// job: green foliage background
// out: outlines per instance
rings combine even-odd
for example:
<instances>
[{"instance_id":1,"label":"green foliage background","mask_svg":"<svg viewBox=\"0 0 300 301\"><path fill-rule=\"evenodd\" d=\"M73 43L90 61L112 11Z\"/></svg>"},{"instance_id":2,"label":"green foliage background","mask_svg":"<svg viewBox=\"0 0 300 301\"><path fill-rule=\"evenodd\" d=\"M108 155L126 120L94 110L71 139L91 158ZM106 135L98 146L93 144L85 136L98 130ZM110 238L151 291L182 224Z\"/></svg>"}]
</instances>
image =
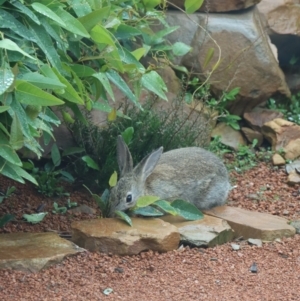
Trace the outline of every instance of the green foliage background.
<instances>
[{"instance_id":1,"label":"green foliage background","mask_svg":"<svg viewBox=\"0 0 300 301\"><path fill-rule=\"evenodd\" d=\"M178 28L168 27L164 21L164 12L154 9L161 2L156 0L105 1L89 0L44 0L37 2L28 0L12 1L0 0L0 161L0 173L24 184L24 178L36 184L35 179L23 169L23 164L18 154L18 150L30 150L39 158L43 151L38 139L42 138L46 146L53 137L53 126L58 126L61 122L50 107L59 106L65 121L72 124L75 119L87 123L81 111L83 107L89 111L94 108L108 112L112 111L108 99L114 100L111 84L116 85L131 102L140 107L138 100L142 89L146 89L166 100L166 87L160 76L152 67L146 68L138 61L147 54L156 55L161 52L172 55L173 50L183 56L189 49L186 45L179 43L174 47L165 43L165 36ZM154 33L151 29L152 21L164 24L165 28L159 32ZM130 81L132 90L124 80L124 76Z\"/></svg>"}]
</instances>

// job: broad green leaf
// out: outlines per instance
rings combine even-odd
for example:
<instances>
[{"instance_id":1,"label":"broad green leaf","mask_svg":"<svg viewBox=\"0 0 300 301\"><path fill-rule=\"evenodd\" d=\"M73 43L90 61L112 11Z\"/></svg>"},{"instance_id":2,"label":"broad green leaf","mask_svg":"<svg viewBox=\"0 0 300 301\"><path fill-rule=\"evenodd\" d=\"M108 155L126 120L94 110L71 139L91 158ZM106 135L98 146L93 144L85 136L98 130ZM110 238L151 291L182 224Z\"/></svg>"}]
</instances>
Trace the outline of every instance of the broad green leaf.
<instances>
[{"instance_id":1,"label":"broad green leaf","mask_svg":"<svg viewBox=\"0 0 300 301\"><path fill-rule=\"evenodd\" d=\"M117 183L117 176L118 178L117 173L118 172L114 171L109 180L109 186L111 187L115 187Z\"/></svg>"},{"instance_id":2,"label":"broad green leaf","mask_svg":"<svg viewBox=\"0 0 300 301\"><path fill-rule=\"evenodd\" d=\"M117 29L117 30L114 34L117 39L119 40L126 39L130 39L135 36L140 35L142 34L140 30L139 30L135 27L129 26L124 24L120 24Z\"/></svg>"},{"instance_id":3,"label":"broad green leaf","mask_svg":"<svg viewBox=\"0 0 300 301\"><path fill-rule=\"evenodd\" d=\"M160 76L156 71L151 71L146 73L142 76L141 81L143 87L159 96L161 98L167 101L168 101L166 94L163 92L167 92L167 88L164 82Z\"/></svg>"},{"instance_id":4,"label":"broad green leaf","mask_svg":"<svg viewBox=\"0 0 300 301\"><path fill-rule=\"evenodd\" d=\"M34 37L28 29L21 23L17 20L17 18L12 15L5 10L4 9L0 9L0 18L1 22L0 23L1 29L4 28L6 28L22 37L23 38L30 41L35 42L35 38Z\"/></svg>"},{"instance_id":5,"label":"broad green leaf","mask_svg":"<svg viewBox=\"0 0 300 301\"><path fill-rule=\"evenodd\" d=\"M183 56L187 54L187 53L191 51L192 47L191 47L184 43L180 42L177 42L172 45L172 50L174 54L174 55L179 56Z\"/></svg>"},{"instance_id":6,"label":"broad green leaf","mask_svg":"<svg viewBox=\"0 0 300 301\"><path fill-rule=\"evenodd\" d=\"M214 54L214 48L209 48L211 49L208 49L205 59L203 66L204 68L208 65L212 58Z\"/></svg>"},{"instance_id":7,"label":"broad green leaf","mask_svg":"<svg viewBox=\"0 0 300 301\"><path fill-rule=\"evenodd\" d=\"M64 180L70 182L68 183L73 183L75 180L75 178L68 172L61 170L60 173L64 178ZM73 205L76 206L78 205Z\"/></svg>"},{"instance_id":8,"label":"broad green leaf","mask_svg":"<svg viewBox=\"0 0 300 301\"><path fill-rule=\"evenodd\" d=\"M235 87L237 88L234 88L229 92L225 94L225 98L228 100L234 100L236 96L239 92L240 91L240 87Z\"/></svg>"},{"instance_id":9,"label":"broad green leaf","mask_svg":"<svg viewBox=\"0 0 300 301\"><path fill-rule=\"evenodd\" d=\"M108 203L109 199L110 193L108 189L105 189L101 196L101 199L106 203Z\"/></svg>"},{"instance_id":10,"label":"broad green leaf","mask_svg":"<svg viewBox=\"0 0 300 301\"><path fill-rule=\"evenodd\" d=\"M126 223L132 227L132 222L130 217L125 213L121 211L115 211L114 213L120 218L126 222Z\"/></svg>"},{"instance_id":11,"label":"broad green leaf","mask_svg":"<svg viewBox=\"0 0 300 301\"><path fill-rule=\"evenodd\" d=\"M49 212L39 212L41 213L31 214L24 214L23 217L27 222L34 224L41 222L48 213Z\"/></svg>"},{"instance_id":12,"label":"broad green leaf","mask_svg":"<svg viewBox=\"0 0 300 301\"><path fill-rule=\"evenodd\" d=\"M102 199L99 195L95 194L92 193L89 188L85 185L83 185L89 192L92 196L95 201L100 209L103 215L105 215L108 210L108 203L104 200L102 200Z\"/></svg>"},{"instance_id":13,"label":"broad green leaf","mask_svg":"<svg viewBox=\"0 0 300 301\"><path fill-rule=\"evenodd\" d=\"M61 163L61 158L60 153L58 147L56 143L54 143L51 149L51 158L54 166L58 167Z\"/></svg>"},{"instance_id":14,"label":"broad green leaf","mask_svg":"<svg viewBox=\"0 0 300 301\"><path fill-rule=\"evenodd\" d=\"M20 166L22 166L22 163L19 157L15 151L9 143L9 141L1 131L0 133L0 156L4 159L13 164Z\"/></svg>"},{"instance_id":15,"label":"broad green leaf","mask_svg":"<svg viewBox=\"0 0 300 301\"><path fill-rule=\"evenodd\" d=\"M63 27L67 30L73 33L73 34L77 34L84 37L89 38L90 36L86 29L85 28L80 21L75 18L65 10L60 7L60 8L56 10L57 15L65 22L66 26L61 26Z\"/></svg>"},{"instance_id":16,"label":"broad green leaf","mask_svg":"<svg viewBox=\"0 0 300 301\"><path fill-rule=\"evenodd\" d=\"M153 9L157 6L163 1L161 0L143 0L143 2L146 8L149 9Z\"/></svg>"},{"instance_id":17,"label":"broad green leaf","mask_svg":"<svg viewBox=\"0 0 300 301\"><path fill-rule=\"evenodd\" d=\"M114 101L115 101L114 94L108 79L107 74L102 72L98 72L93 74L93 77L97 78L108 94L112 99Z\"/></svg>"},{"instance_id":18,"label":"broad green leaf","mask_svg":"<svg viewBox=\"0 0 300 301\"><path fill-rule=\"evenodd\" d=\"M87 31L90 32L96 25L101 24L102 24L102 20L108 16L109 16L110 12L110 8L111 7L107 6L91 12L77 19L80 21Z\"/></svg>"},{"instance_id":19,"label":"broad green leaf","mask_svg":"<svg viewBox=\"0 0 300 301\"><path fill-rule=\"evenodd\" d=\"M131 52L131 53L136 59L137 60L139 61L146 53L147 52L146 48L139 48Z\"/></svg>"},{"instance_id":20,"label":"broad green leaf","mask_svg":"<svg viewBox=\"0 0 300 301\"><path fill-rule=\"evenodd\" d=\"M62 83L66 86L65 91L61 96L65 99L73 103L84 105L84 102L73 87L66 78L65 78L54 68L53 70L55 74Z\"/></svg>"},{"instance_id":21,"label":"broad green leaf","mask_svg":"<svg viewBox=\"0 0 300 301\"><path fill-rule=\"evenodd\" d=\"M0 106L0 113L2 113L6 111L11 107L9 106Z\"/></svg>"},{"instance_id":22,"label":"broad green leaf","mask_svg":"<svg viewBox=\"0 0 300 301\"><path fill-rule=\"evenodd\" d=\"M86 155L80 158L86 163L88 167L92 168L92 169L100 171L98 164L90 157L90 156Z\"/></svg>"},{"instance_id":23,"label":"broad green leaf","mask_svg":"<svg viewBox=\"0 0 300 301\"><path fill-rule=\"evenodd\" d=\"M140 107L140 105L137 100L135 95L134 95L130 89L127 84L117 72L113 70L110 70L106 72L106 74L109 80L119 88L125 96L127 96L133 103L139 107Z\"/></svg>"},{"instance_id":24,"label":"broad green leaf","mask_svg":"<svg viewBox=\"0 0 300 301\"><path fill-rule=\"evenodd\" d=\"M178 214L177 210L173 207L171 206L170 202L163 200L159 200L152 204L158 207L167 213L171 214L172 215L178 215Z\"/></svg>"},{"instance_id":25,"label":"broad green leaf","mask_svg":"<svg viewBox=\"0 0 300 301\"><path fill-rule=\"evenodd\" d=\"M39 25L40 25L40 21L39 20L33 12L23 4L19 1L11 1L11 5L15 6L17 8L23 13L26 15L33 21Z\"/></svg>"},{"instance_id":26,"label":"broad green leaf","mask_svg":"<svg viewBox=\"0 0 300 301\"><path fill-rule=\"evenodd\" d=\"M0 69L0 95L1 95L7 91L12 85L14 81L14 75L12 71L11 70L10 66L5 64L6 65L1 68ZM2 42L1 40L0 43Z\"/></svg>"},{"instance_id":27,"label":"broad green leaf","mask_svg":"<svg viewBox=\"0 0 300 301\"><path fill-rule=\"evenodd\" d=\"M22 148L24 144L24 138L22 130L22 125L21 127L20 121L17 115L14 115L11 126L10 133L10 138L9 142L12 147L14 150L18 150Z\"/></svg>"},{"instance_id":28,"label":"broad green leaf","mask_svg":"<svg viewBox=\"0 0 300 301\"><path fill-rule=\"evenodd\" d=\"M53 42L51 38L47 32L44 28L44 27L38 25L32 22L28 22L30 23L30 27L29 27L32 33L36 40L37 44L44 53L51 64L59 70L61 71L62 70L62 66L60 57L57 52L53 44Z\"/></svg>"},{"instance_id":29,"label":"broad green leaf","mask_svg":"<svg viewBox=\"0 0 300 301\"><path fill-rule=\"evenodd\" d=\"M167 35L175 31L180 27L178 26L171 26L173 27L168 27L160 31L155 33L154 35L149 36L149 41L146 41L146 43L153 46L154 45L156 45L161 43L165 40L163 38ZM145 39L145 36L144 37Z\"/></svg>"},{"instance_id":30,"label":"broad green leaf","mask_svg":"<svg viewBox=\"0 0 300 301\"><path fill-rule=\"evenodd\" d=\"M122 137L124 141L128 146L129 144L132 140L134 132L134 128L133 127L129 127L125 129L121 134Z\"/></svg>"},{"instance_id":31,"label":"broad green leaf","mask_svg":"<svg viewBox=\"0 0 300 301\"><path fill-rule=\"evenodd\" d=\"M80 17L84 16L88 14L92 11L92 9L89 2L91 1L89 0L69 0L67 1L70 6L75 12L78 17Z\"/></svg>"},{"instance_id":32,"label":"broad green leaf","mask_svg":"<svg viewBox=\"0 0 300 301\"><path fill-rule=\"evenodd\" d=\"M137 201L136 206L137 208L146 207L154 203L160 199L160 198L156 196L147 195L145 196L141 196Z\"/></svg>"},{"instance_id":33,"label":"broad green leaf","mask_svg":"<svg viewBox=\"0 0 300 301\"><path fill-rule=\"evenodd\" d=\"M134 72L134 69L138 69L141 73L145 72L145 69L143 65L137 60L133 54L129 52L126 48L122 48L118 47L118 52L120 57L122 61L123 62L129 65L130 64L132 64L134 66L133 70Z\"/></svg>"},{"instance_id":34,"label":"broad green leaf","mask_svg":"<svg viewBox=\"0 0 300 301\"><path fill-rule=\"evenodd\" d=\"M21 176L20 176L16 170L18 166L15 165L0 157L0 174L1 174L23 184L25 183L25 182Z\"/></svg>"},{"instance_id":35,"label":"broad green leaf","mask_svg":"<svg viewBox=\"0 0 300 301\"><path fill-rule=\"evenodd\" d=\"M7 223L15 218L15 216L11 214L6 214L0 218L0 228L3 228Z\"/></svg>"},{"instance_id":36,"label":"broad green leaf","mask_svg":"<svg viewBox=\"0 0 300 301\"><path fill-rule=\"evenodd\" d=\"M28 82L20 80L16 80L15 88L16 90L16 97L19 102L31 105L36 105L47 106L60 105L64 104L64 102L52 95L31 84Z\"/></svg>"},{"instance_id":37,"label":"broad green leaf","mask_svg":"<svg viewBox=\"0 0 300 301\"><path fill-rule=\"evenodd\" d=\"M9 39L5 39L7 38L0 40L0 48L6 49L7 50L16 51L20 53L25 56L34 60L36 60L37 59L33 57L28 54L19 47L16 43Z\"/></svg>"},{"instance_id":38,"label":"broad green leaf","mask_svg":"<svg viewBox=\"0 0 300 301\"><path fill-rule=\"evenodd\" d=\"M107 29L100 25L96 25L91 31L90 33L92 40L96 42L97 43L109 45L113 47L116 47L114 40L113 41L112 36L110 33Z\"/></svg>"},{"instance_id":39,"label":"broad green leaf","mask_svg":"<svg viewBox=\"0 0 300 301\"><path fill-rule=\"evenodd\" d=\"M179 215L183 217L187 220L199 220L204 218L204 216L202 212L194 205L190 203L183 200L176 200L171 203L171 206L175 208Z\"/></svg>"},{"instance_id":40,"label":"broad green leaf","mask_svg":"<svg viewBox=\"0 0 300 301\"><path fill-rule=\"evenodd\" d=\"M151 206L146 206L148 207L143 207L132 210L133 213L139 215L150 217L164 216L164 213L157 209Z\"/></svg>"},{"instance_id":41,"label":"broad green leaf","mask_svg":"<svg viewBox=\"0 0 300 301\"><path fill-rule=\"evenodd\" d=\"M204 1L205 0L185 0L184 4L186 12L189 14L191 14L198 10L202 5Z\"/></svg>"},{"instance_id":42,"label":"broad green leaf","mask_svg":"<svg viewBox=\"0 0 300 301\"><path fill-rule=\"evenodd\" d=\"M66 24L56 13L46 6L41 3L35 2L31 4L32 8L36 11L52 20L56 22L61 26L64 27L66 26Z\"/></svg>"},{"instance_id":43,"label":"broad green leaf","mask_svg":"<svg viewBox=\"0 0 300 301\"><path fill-rule=\"evenodd\" d=\"M95 70L87 66L78 64L75 64L70 66L72 70L76 73L78 77L87 77L92 76L95 72Z\"/></svg>"},{"instance_id":44,"label":"broad green leaf","mask_svg":"<svg viewBox=\"0 0 300 301\"><path fill-rule=\"evenodd\" d=\"M49 89L53 90L58 89L63 89L67 87L63 84L57 79L46 77L36 72L29 72L19 76L18 79L20 79L29 82L38 87L42 89Z\"/></svg>"}]
</instances>

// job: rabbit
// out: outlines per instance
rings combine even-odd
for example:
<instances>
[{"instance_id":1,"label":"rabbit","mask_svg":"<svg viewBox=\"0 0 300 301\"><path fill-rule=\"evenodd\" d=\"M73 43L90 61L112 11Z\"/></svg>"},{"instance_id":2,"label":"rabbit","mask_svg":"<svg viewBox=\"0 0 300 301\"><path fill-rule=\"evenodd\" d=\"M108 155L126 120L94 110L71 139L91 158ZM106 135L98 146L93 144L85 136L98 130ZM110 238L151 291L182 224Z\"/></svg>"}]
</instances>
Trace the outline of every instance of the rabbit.
<instances>
[{"instance_id":1,"label":"rabbit","mask_svg":"<svg viewBox=\"0 0 300 301\"><path fill-rule=\"evenodd\" d=\"M117 137L117 159L120 171L120 178L115 187L112 188L109 201L110 209L109 216L114 216L115 210L124 211L136 205L138 198L145 195L153 195L165 200L171 201L177 199L182 199L195 205L198 209L203 210L224 204L226 200L231 187L227 170L223 162L217 156L210 152L199 147L189 147L176 149L163 153L163 146L143 158L139 164L133 168L133 164L132 157L126 144L121 136Z\"/></svg>"}]
</instances>

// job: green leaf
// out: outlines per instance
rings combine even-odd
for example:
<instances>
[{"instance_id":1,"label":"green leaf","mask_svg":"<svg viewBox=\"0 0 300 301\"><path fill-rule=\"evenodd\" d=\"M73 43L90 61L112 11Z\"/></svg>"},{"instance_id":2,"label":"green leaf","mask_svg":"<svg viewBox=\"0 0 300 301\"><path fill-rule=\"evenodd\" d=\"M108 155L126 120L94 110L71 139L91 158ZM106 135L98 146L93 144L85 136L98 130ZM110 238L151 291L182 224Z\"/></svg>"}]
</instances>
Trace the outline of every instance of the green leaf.
<instances>
[{"instance_id":1,"label":"green leaf","mask_svg":"<svg viewBox=\"0 0 300 301\"><path fill-rule=\"evenodd\" d=\"M140 105L137 100L135 95L134 95L130 89L127 84L117 72L113 70L110 70L106 72L107 76L111 82L117 86L121 91L126 96L136 105L139 107L140 107Z\"/></svg>"},{"instance_id":2,"label":"green leaf","mask_svg":"<svg viewBox=\"0 0 300 301\"><path fill-rule=\"evenodd\" d=\"M14 75L9 66L10 65L6 65L5 67L0 68L0 95L4 94L12 85L14 81ZM1 40L0 43L2 42Z\"/></svg>"},{"instance_id":3,"label":"green leaf","mask_svg":"<svg viewBox=\"0 0 300 301\"><path fill-rule=\"evenodd\" d=\"M75 12L78 17L81 17L86 15L90 13L92 10L89 2L91 1L89 0L69 0L67 1L70 6Z\"/></svg>"},{"instance_id":4,"label":"green leaf","mask_svg":"<svg viewBox=\"0 0 300 301\"><path fill-rule=\"evenodd\" d=\"M90 157L90 156L86 155L80 158L86 163L88 167L92 168L92 169L100 171L98 164Z\"/></svg>"},{"instance_id":5,"label":"green leaf","mask_svg":"<svg viewBox=\"0 0 300 301\"><path fill-rule=\"evenodd\" d=\"M26 182L22 179L22 177L17 173L16 168L19 167L15 165L0 157L0 174L1 174L23 184Z\"/></svg>"},{"instance_id":6,"label":"green leaf","mask_svg":"<svg viewBox=\"0 0 300 301\"><path fill-rule=\"evenodd\" d=\"M30 29L32 33L35 38L37 44L44 53L51 64L59 70L61 71L63 68L62 69L61 59L56 50L53 44L53 42L51 38L47 32L43 27L36 24L32 22L28 22L30 23Z\"/></svg>"},{"instance_id":7,"label":"green leaf","mask_svg":"<svg viewBox=\"0 0 300 301\"><path fill-rule=\"evenodd\" d=\"M11 126L10 133L10 138L9 142L12 147L14 150L18 150L22 148L24 144L24 138L20 121L17 115L14 115Z\"/></svg>"},{"instance_id":8,"label":"green leaf","mask_svg":"<svg viewBox=\"0 0 300 301\"><path fill-rule=\"evenodd\" d=\"M0 48L13 51L16 51L33 60L35 60L37 59L33 57L28 54L19 47L16 43L9 39L5 39L7 38L0 40Z\"/></svg>"},{"instance_id":9,"label":"green leaf","mask_svg":"<svg viewBox=\"0 0 300 301\"><path fill-rule=\"evenodd\" d=\"M61 26L64 27L66 26L66 24L56 13L46 6L41 3L35 2L31 4L32 8L36 11L52 20L56 22Z\"/></svg>"},{"instance_id":10,"label":"green leaf","mask_svg":"<svg viewBox=\"0 0 300 301\"><path fill-rule=\"evenodd\" d=\"M136 206L137 208L146 207L154 203L160 199L160 198L156 196L147 195L145 196L141 196L137 201Z\"/></svg>"},{"instance_id":11,"label":"green leaf","mask_svg":"<svg viewBox=\"0 0 300 301\"><path fill-rule=\"evenodd\" d=\"M18 175L34 184L38 186L38 184L35 178L32 176L22 168L18 166L14 166L14 170L16 171Z\"/></svg>"},{"instance_id":12,"label":"green leaf","mask_svg":"<svg viewBox=\"0 0 300 301\"><path fill-rule=\"evenodd\" d=\"M102 26L98 25L97 25L91 30L90 35L91 33L91 38L97 43L109 45L115 48L116 46L114 41L112 38L112 36L108 30Z\"/></svg>"},{"instance_id":13,"label":"green leaf","mask_svg":"<svg viewBox=\"0 0 300 301\"><path fill-rule=\"evenodd\" d=\"M124 39L131 39L131 38L142 34L140 30L139 30L135 27L129 26L124 24L120 24L117 29L118 30L114 33L115 37L119 40Z\"/></svg>"},{"instance_id":14,"label":"green leaf","mask_svg":"<svg viewBox=\"0 0 300 301\"><path fill-rule=\"evenodd\" d=\"M125 213L121 211L115 211L114 213L120 218L126 222L126 223L132 227L132 222L129 216Z\"/></svg>"},{"instance_id":15,"label":"green leaf","mask_svg":"<svg viewBox=\"0 0 300 301\"><path fill-rule=\"evenodd\" d=\"M15 218L15 216L10 214L6 214L0 218L0 228L3 228L7 223Z\"/></svg>"},{"instance_id":16,"label":"green leaf","mask_svg":"<svg viewBox=\"0 0 300 301\"><path fill-rule=\"evenodd\" d=\"M122 137L124 141L128 146L131 141L133 137L134 132L134 128L133 127L129 127L125 129L121 134Z\"/></svg>"},{"instance_id":17,"label":"green leaf","mask_svg":"<svg viewBox=\"0 0 300 301\"><path fill-rule=\"evenodd\" d=\"M164 216L164 213L157 209L151 206L147 206L147 207L138 208L131 211L135 214L138 215L140 215L150 217Z\"/></svg>"},{"instance_id":18,"label":"green leaf","mask_svg":"<svg viewBox=\"0 0 300 301\"><path fill-rule=\"evenodd\" d=\"M53 164L53 165L57 167L58 166L61 164L61 158L60 153L58 147L56 143L54 143L51 149L51 156Z\"/></svg>"},{"instance_id":19,"label":"green leaf","mask_svg":"<svg viewBox=\"0 0 300 301\"><path fill-rule=\"evenodd\" d=\"M145 6L145 8L150 9L148 10L153 9L157 6L163 1L160 0L143 0L143 2Z\"/></svg>"},{"instance_id":20,"label":"green leaf","mask_svg":"<svg viewBox=\"0 0 300 301\"><path fill-rule=\"evenodd\" d=\"M110 8L111 7L107 6L96 10L95 10L79 18L78 21L80 21L87 31L90 32L97 24L101 24L103 19L108 17L110 13Z\"/></svg>"},{"instance_id":21,"label":"green leaf","mask_svg":"<svg viewBox=\"0 0 300 301\"><path fill-rule=\"evenodd\" d=\"M19 157L13 148L9 145L9 141L8 140L2 132L0 132L0 156L4 159L13 164L20 166L22 166L22 163Z\"/></svg>"},{"instance_id":22,"label":"green leaf","mask_svg":"<svg viewBox=\"0 0 300 301\"><path fill-rule=\"evenodd\" d=\"M67 100L73 103L84 105L84 102L73 87L68 81L68 80L63 77L54 67L53 70L55 74L62 83L66 86L65 91L61 96Z\"/></svg>"},{"instance_id":23,"label":"green leaf","mask_svg":"<svg viewBox=\"0 0 300 301\"><path fill-rule=\"evenodd\" d=\"M101 196L101 198L103 201L104 202L107 204L108 204L109 198L110 193L108 189L105 189Z\"/></svg>"},{"instance_id":24,"label":"green leaf","mask_svg":"<svg viewBox=\"0 0 300 301\"><path fill-rule=\"evenodd\" d=\"M19 1L11 1L11 5L12 5L19 9L22 13L26 15L33 21L39 25L40 25L40 21L39 20L33 12Z\"/></svg>"},{"instance_id":25,"label":"green leaf","mask_svg":"<svg viewBox=\"0 0 300 301\"><path fill-rule=\"evenodd\" d=\"M34 224L41 222L48 213L49 212L39 212L41 213L31 214L24 214L23 217L27 222Z\"/></svg>"},{"instance_id":26,"label":"green leaf","mask_svg":"<svg viewBox=\"0 0 300 301\"><path fill-rule=\"evenodd\" d=\"M179 56L183 56L185 55L192 50L192 47L191 47L184 43L180 42L175 42L177 43L174 43L172 47L172 52L173 50L174 55Z\"/></svg>"},{"instance_id":27,"label":"green leaf","mask_svg":"<svg viewBox=\"0 0 300 301\"><path fill-rule=\"evenodd\" d=\"M172 215L178 215L178 213L176 209L172 206L171 205L168 201L163 200L159 200L152 204L158 207L167 213L171 214Z\"/></svg>"},{"instance_id":28,"label":"green leaf","mask_svg":"<svg viewBox=\"0 0 300 301\"><path fill-rule=\"evenodd\" d=\"M109 180L109 186L111 187L115 187L117 183L117 173L118 172L114 171Z\"/></svg>"},{"instance_id":29,"label":"green leaf","mask_svg":"<svg viewBox=\"0 0 300 301\"><path fill-rule=\"evenodd\" d=\"M11 107L9 106L0 106L0 113L2 113L6 111Z\"/></svg>"},{"instance_id":30,"label":"green leaf","mask_svg":"<svg viewBox=\"0 0 300 301\"><path fill-rule=\"evenodd\" d=\"M92 76L95 72L95 70L87 66L78 64L75 64L70 66L72 70L76 73L78 77L87 77Z\"/></svg>"},{"instance_id":31,"label":"green leaf","mask_svg":"<svg viewBox=\"0 0 300 301\"><path fill-rule=\"evenodd\" d=\"M46 77L36 72L29 72L19 76L18 79L20 79L29 82L38 87L42 89L49 89L53 90L58 89L63 89L67 87L56 78L54 78Z\"/></svg>"},{"instance_id":32,"label":"green leaf","mask_svg":"<svg viewBox=\"0 0 300 301\"><path fill-rule=\"evenodd\" d=\"M106 91L113 100L114 101L115 101L114 94L108 79L107 74L103 72L98 72L100 73L95 73L94 72L93 77L97 78Z\"/></svg>"},{"instance_id":33,"label":"green leaf","mask_svg":"<svg viewBox=\"0 0 300 301\"><path fill-rule=\"evenodd\" d=\"M118 51L121 61L129 65L133 65L134 67L134 69L138 69L140 71L138 72L144 73L145 71L145 69L143 65L136 59L134 55L125 48L122 48L118 47Z\"/></svg>"},{"instance_id":34,"label":"green leaf","mask_svg":"<svg viewBox=\"0 0 300 301\"><path fill-rule=\"evenodd\" d=\"M171 203L171 206L175 208L179 215L183 217L187 220L199 220L204 218L204 216L202 212L194 205L190 203L183 200L176 200Z\"/></svg>"},{"instance_id":35,"label":"green leaf","mask_svg":"<svg viewBox=\"0 0 300 301\"><path fill-rule=\"evenodd\" d=\"M52 95L31 84L28 82L21 80L16 80L15 88L16 90L16 97L19 102L31 105L36 105L47 106L60 105L64 104L64 102Z\"/></svg>"},{"instance_id":36,"label":"green leaf","mask_svg":"<svg viewBox=\"0 0 300 301\"><path fill-rule=\"evenodd\" d=\"M148 90L151 91L163 99L167 101L168 101L167 97L164 92L167 92L167 88L164 82L160 76L156 71L150 71L143 75L141 79L142 86Z\"/></svg>"},{"instance_id":37,"label":"green leaf","mask_svg":"<svg viewBox=\"0 0 300 301\"><path fill-rule=\"evenodd\" d=\"M205 0L185 0L184 4L186 12L189 14L191 14L198 10L202 5L204 1Z\"/></svg>"},{"instance_id":38,"label":"green leaf","mask_svg":"<svg viewBox=\"0 0 300 301\"><path fill-rule=\"evenodd\" d=\"M108 203L107 201L102 199L99 195L95 194L92 193L89 188L85 185L83 185L90 193L100 209L103 215L104 216L105 216L107 211L108 211Z\"/></svg>"},{"instance_id":39,"label":"green leaf","mask_svg":"<svg viewBox=\"0 0 300 301\"><path fill-rule=\"evenodd\" d=\"M66 11L60 7L58 10L56 10L57 15L65 22L66 26L61 26L63 27L67 30L74 34L75 34L88 38L90 37L89 33L87 31L80 21L75 18L70 14Z\"/></svg>"}]
</instances>

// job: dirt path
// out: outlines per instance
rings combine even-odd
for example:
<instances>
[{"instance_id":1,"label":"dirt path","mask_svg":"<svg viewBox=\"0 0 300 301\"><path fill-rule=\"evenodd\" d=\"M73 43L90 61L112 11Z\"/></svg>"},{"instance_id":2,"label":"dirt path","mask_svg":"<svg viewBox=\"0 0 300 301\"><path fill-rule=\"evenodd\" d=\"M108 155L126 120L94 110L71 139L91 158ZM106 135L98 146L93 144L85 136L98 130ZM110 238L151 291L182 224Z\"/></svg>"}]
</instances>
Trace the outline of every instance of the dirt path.
<instances>
[{"instance_id":1,"label":"dirt path","mask_svg":"<svg viewBox=\"0 0 300 301\"><path fill-rule=\"evenodd\" d=\"M237 242L241 247L239 251L233 251L230 243L210 249L194 249L184 248L164 254L149 252L130 257L120 257L86 252L67 259L62 263L35 274L30 274L8 270L0 271L0 300L111 300L150 301L155 300L170 301L174 300L187 301L191 300L222 301L232 300L247 301L279 301L300 300L300 236L296 234L294 238L265 244L260 248L256 246L250 246L245 242ZM232 174L236 188L229 197L229 205L280 215L292 220L300 218L300 199L299 186L289 187L286 183L286 176L283 170L270 168L263 164L242 175ZM0 205L0 215L8 212L16 214L18 219L25 213L31 213L43 201L50 213L53 200L41 198L31 186L17 186L17 193ZM92 218L82 214L72 215L56 215L49 213L41 224L32 226L24 222L11 223L0 232L41 231L54 230L61 231L69 231L70 222L75 219ZM86 193L75 191L71 193L72 200L94 206L90 198ZM250 273L250 268L256 262L258 273ZM10 184L6 179L1 179L1 188ZM108 287L114 291L107 296L103 293Z\"/></svg>"}]
</instances>

